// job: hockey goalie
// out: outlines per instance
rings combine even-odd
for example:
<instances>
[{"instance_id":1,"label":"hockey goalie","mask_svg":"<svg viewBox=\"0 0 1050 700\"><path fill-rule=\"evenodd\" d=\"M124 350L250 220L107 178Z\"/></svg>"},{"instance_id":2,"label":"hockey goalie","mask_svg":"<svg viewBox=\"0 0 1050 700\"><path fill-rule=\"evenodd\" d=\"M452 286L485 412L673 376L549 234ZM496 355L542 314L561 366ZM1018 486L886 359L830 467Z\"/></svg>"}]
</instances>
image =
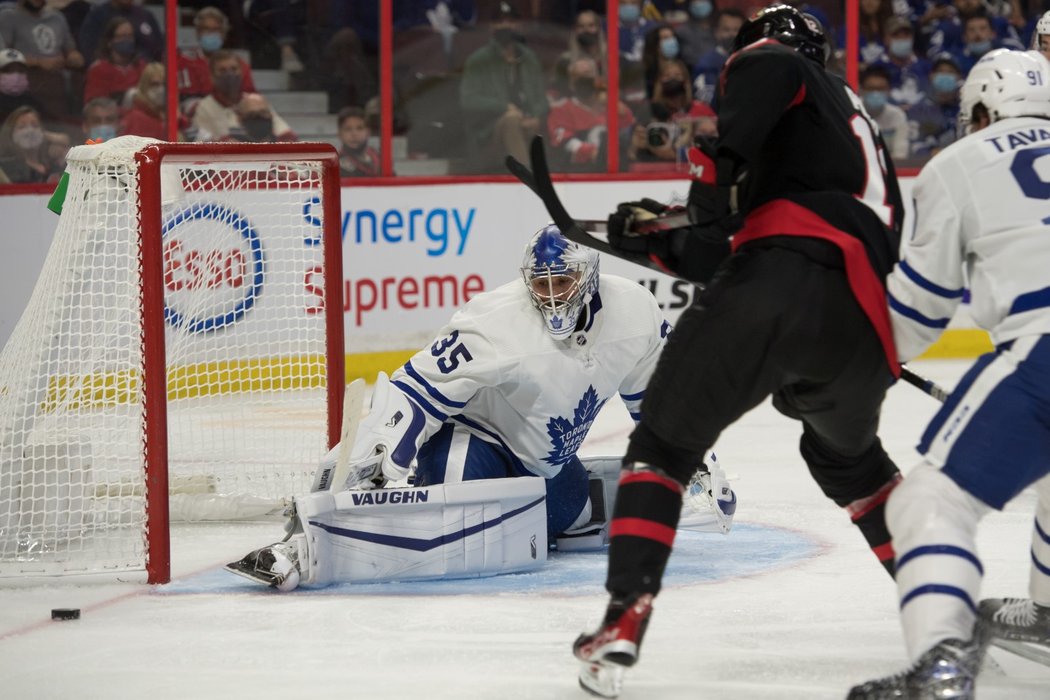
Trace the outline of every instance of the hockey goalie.
<instances>
[{"instance_id":1,"label":"hockey goalie","mask_svg":"<svg viewBox=\"0 0 1050 700\"><path fill-rule=\"evenodd\" d=\"M474 297L456 313L435 339L390 376L380 373L373 390L367 416L359 421L364 384L359 380L349 387L343 440L321 461L311 493L296 498L286 540L254 551L225 568L281 590L348 582L488 576L543 567L550 546L563 551L595 549L606 545L621 463L620 458L582 458L577 454L601 408L617 393L634 420L639 418L647 383L671 330L649 290L629 280L599 273L598 253L565 238L555 225L546 225L526 245L521 278ZM737 498L710 452L691 481L683 521L693 529L728 533L735 511Z\"/></svg>"}]
</instances>

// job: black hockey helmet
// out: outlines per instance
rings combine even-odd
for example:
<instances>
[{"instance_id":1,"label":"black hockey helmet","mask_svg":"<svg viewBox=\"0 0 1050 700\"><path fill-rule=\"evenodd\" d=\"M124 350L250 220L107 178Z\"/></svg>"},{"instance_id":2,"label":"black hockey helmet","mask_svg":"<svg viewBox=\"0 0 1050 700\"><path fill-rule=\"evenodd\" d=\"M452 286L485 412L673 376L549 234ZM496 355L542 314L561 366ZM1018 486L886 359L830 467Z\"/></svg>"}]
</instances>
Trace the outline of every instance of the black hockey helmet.
<instances>
[{"instance_id":1,"label":"black hockey helmet","mask_svg":"<svg viewBox=\"0 0 1050 700\"><path fill-rule=\"evenodd\" d=\"M735 39L733 47L734 52L757 41L767 38L775 40L792 48L823 66L826 62L829 49L822 26L814 17L786 4L774 4L757 11L743 24Z\"/></svg>"}]
</instances>

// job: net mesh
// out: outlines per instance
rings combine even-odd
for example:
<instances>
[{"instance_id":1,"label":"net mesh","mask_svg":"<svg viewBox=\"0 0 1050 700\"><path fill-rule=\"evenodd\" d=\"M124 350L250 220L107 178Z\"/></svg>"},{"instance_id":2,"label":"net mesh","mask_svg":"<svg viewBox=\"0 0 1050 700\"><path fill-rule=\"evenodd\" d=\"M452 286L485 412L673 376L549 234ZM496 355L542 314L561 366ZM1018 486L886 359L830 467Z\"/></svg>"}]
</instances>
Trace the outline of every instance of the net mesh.
<instances>
[{"instance_id":1,"label":"net mesh","mask_svg":"<svg viewBox=\"0 0 1050 700\"><path fill-rule=\"evenodd\" d=\"M326 337L322 297L325 271L322 234L324 193L320 161L237 160L162 164L160 178L142 180L141 188L161 187L163 261L140 260L138 167L134 155L147 141L119 139L117 143L74 148L68 160L69 185L55 237L29 304L0 357L0 576L142 569L147 555L145 461L143 314L163 314L165 325L170 505L173 519L235 519L278 513L295 493L308 490L315 466L327 449ZM141 265L163 264L164 308L141 308Z\"/></svg>"}]
</instances>

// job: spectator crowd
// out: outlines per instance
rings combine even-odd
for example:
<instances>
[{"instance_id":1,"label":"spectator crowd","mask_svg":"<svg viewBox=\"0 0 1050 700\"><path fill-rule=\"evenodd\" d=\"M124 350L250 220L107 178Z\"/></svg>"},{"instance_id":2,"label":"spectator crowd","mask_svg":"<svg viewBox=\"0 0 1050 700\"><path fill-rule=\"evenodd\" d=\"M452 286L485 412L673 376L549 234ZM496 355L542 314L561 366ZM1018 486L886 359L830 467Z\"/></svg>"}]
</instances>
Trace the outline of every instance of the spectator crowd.
<instances>
[{"instance_id":1,"label":"spectator crowd","mask_svg":"<svg viewBox=\"0 0 1050 700\"><path fill-rule=\"evenodd\" d=\"M757 4L734 0L620 0L618 17L607 18L605 0L394 0L394 133L407 139L407 158L447 157L457 164L452 173L502 173L506 154L525 160L532 135L544 135L555 170L574 172L605 172L611 143L618 143L621 168L637 172L685 168L685 152L695 135L717 136L717 83L737 31ZM0 182L43 183L57 180L69 146L129 134L185 140L295 141L300 136L257 86L252 67L284 70L291 88L323 92L345 178L379 175L378 3L312 3L301 0L179 2L182 31L175 64L177 91L175 131L169 130L163 3L158 0L0 0ZM897 165L917 166L955 139L960 85L980 57L999 47L1050 49L1050 0L859 0L858 93L880 128ZM790 1L822 22L834 50L828 68L845 73L845 30L841 3ZM619 91L616 140L608 137L609 31L617 31Z\"/></svg>"}]
</instances>

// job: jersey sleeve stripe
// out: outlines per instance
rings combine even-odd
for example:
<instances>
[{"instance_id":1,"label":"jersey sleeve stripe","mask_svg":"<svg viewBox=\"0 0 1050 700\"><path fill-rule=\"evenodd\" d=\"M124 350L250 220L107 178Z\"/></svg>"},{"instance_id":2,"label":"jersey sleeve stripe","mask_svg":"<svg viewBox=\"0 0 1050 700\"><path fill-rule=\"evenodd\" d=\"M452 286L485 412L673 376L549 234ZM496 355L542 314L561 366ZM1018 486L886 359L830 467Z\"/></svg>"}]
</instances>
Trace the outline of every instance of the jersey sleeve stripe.
<instances>
[{"instance_id":1,"label":"jersey sleeve stripe","mask_svg":"<svg viewBox=\"0 0 1050 700\"><path fill-rule=\"evenodd\" d=\"M887 292L887 299L890 309L902 316L928 328L941 329L946 328L950 320L949 318L934 319L930 319L916 310L904 304Z\"/></svg>"},{"instance_id":2,"label":"jersey sleeve stripe","mask_svg":"<svg viewBox=\"0 0 1050 700\"><path fill-rule=\"evenodd\" d=\"M634 401L641 400L645 394L645 390L632 394L627 394L619 393L623 401Z\"/></svg>"},{"instance_id":3,"label":"jersey sleeve stripe","mask_svg":"<svg viewBox=\"0 0 1050 700\"><path fill-rule=\"evenodd\" d=\"M407 374L411 377L435 400L451 408L463 409L467 404L467 402L460 402L452 400L448 398L430 384L412 365L411 361L405 363L404 368Z\"/></svg>"},{"instance_id":4,"label":"jersey sleeve stripe","mask_svg":"<svg viewBox=\"0 0 1050 700\"><path fill-rule=\"evenodd\" d=\"M443 422L448 419L448 415L440 411L415 390L415 388L406 383L401 380L395 380L390 383L396 386L415 401L421 408L438 420Z\"/></svg>"},{"instance_id":5,"label":"jersey sleeve stripe","mask_svg":"<svg viewBox=\"0 0 1050 700\"><path fill-rule=\"evenodd\" d=\"M921 288L933 294L949 299L954 299L963 297L965 293L965 289L960 289L954 290L939 286L924 277L908 264L907 260L900 260L900 269L912 282Z\"/></svg>"},{"instance_id":6,"label":"jersey sleeve stripe","mask_svg":"<svg viewBox=\"0 0 1050 700\"><path fill-rule=\"evenodd\" d=\"M1040 290L1018 295L1010 307L1009 314L1021 313L1050 306L1050 287Z\"/></svg>"}]
</instances>

